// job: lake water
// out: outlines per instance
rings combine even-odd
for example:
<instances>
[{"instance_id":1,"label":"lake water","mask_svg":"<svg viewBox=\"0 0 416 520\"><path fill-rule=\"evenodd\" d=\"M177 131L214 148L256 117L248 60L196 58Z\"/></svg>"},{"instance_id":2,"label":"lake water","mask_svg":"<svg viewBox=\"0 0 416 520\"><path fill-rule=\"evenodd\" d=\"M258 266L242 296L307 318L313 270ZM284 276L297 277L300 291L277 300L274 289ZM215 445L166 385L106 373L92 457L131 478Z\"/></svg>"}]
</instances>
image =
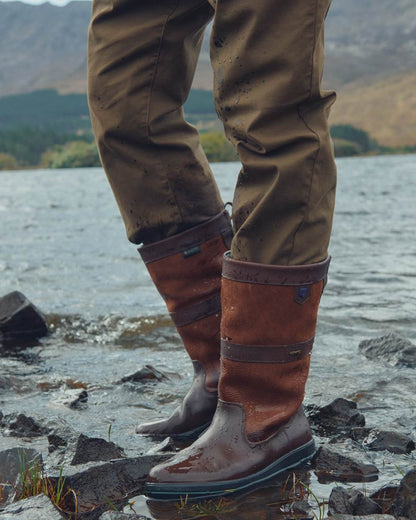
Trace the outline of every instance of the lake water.
<instances>
[{"instance_id":1,"label":"lake water","mask_svg":"<svg viewBox=\"0 0 416 520\"><path fill-rule=\"evenodd\" d=\"M120 217L102 169L0 172L0 294L20 290L46 314L53 334L44 340L30 371L14 358L2 358L2 373L12 381L10 388L0 389L0 410L62 416L71 421L75 429L91 435L106 437L109 423L113 424L112 439L134 453L147 451L148 446L133 435L135 421L169 411L189 385L191 368L165 315L164 305L151 283L135 247L127 242ZM374 361L366 361L357 350L360 341L393 330L415 342L416 334L416 155L342 159L338 160L339 177L337 203L330 253L333 257L328 285L322 300L319 323L306 402L322 405L339 396L355 399L370 425L390 426L416 435L416 377L413 369L399 369ZM145 392L112 383L146 363L150 363L171 375L171 382L148 386ZM90 396L88 413L75 412L59 405L59 396L69 379L82 381L88 386ZM369 452L362 455L384 468L382 482L398 476L396 465L405 470L414 458ZM214 173L225 201L231 200L239 166L235 163L213 164ZM53 382L48 388L40 383Z\"/></svg>"}]
</instances>

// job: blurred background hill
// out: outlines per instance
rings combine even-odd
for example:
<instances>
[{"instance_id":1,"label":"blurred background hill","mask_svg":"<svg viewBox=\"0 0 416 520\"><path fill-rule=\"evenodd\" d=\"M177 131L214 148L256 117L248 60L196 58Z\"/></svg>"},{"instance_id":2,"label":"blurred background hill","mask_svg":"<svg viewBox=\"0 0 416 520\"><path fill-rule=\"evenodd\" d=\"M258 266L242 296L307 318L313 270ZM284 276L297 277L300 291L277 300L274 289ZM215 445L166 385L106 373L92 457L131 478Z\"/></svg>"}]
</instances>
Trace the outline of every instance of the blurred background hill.
<instances>
[{"instance_id":1,"label":"blurred background hill","mask_svg":"<svg viewBox=\"0 0 416 520\"><path fill-rule=\"evenodd\" d=\"M416 146L416 0L334 0L328 16L326 31L326 54L325 87L338 90L338 99L331 116L331 125L349 125L364 130L382 147ZM81 133L89 129L88 111L86 101L86 42L91 6L89 1L72 2L63 7L47 4L31 5L20 2L0 2L0 31L2 42L0 49L0 133L19 127L34 127ZM189 119L204 130L217 129L211 94L212 75L209 62L209 34L205 39L191 97L186 108Z\"/></svg>"}]
</instances>

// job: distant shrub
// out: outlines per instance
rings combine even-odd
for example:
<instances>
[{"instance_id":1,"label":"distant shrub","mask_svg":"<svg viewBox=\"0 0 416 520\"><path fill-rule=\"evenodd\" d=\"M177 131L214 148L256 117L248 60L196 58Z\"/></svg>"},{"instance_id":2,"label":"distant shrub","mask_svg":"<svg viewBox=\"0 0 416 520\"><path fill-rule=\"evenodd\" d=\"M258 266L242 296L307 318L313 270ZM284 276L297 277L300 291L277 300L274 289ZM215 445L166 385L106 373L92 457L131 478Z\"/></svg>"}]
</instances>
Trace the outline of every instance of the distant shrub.
<instances>
[{"instance_id":1,"label":"distant shrub","mask_svg":"<svg viewBox=\"0 0 416 520\"><path fill-rule=\"evenodd\" d=\"M330 128L330 132L333 139L337 139L354 143L358 145L359 149L359 153L365 153L371 151L376 144L376 142L370 138L369 134L365 131L355 127L351 125L335 125Z\"/></svg>"},{"instance_id":2,"label":"distant shrub","mask_svg":"<svg viewBox=\"0 0 416 520\"><path fill-rule=\"evenodd\" d=\"M44 152L55 145L63 144L70 141L79 140L86 140L91 141L91 136L78 136L72 133L56 132L50 129L43 129L31 127L21 127L12 129L0 131L0 153L9 154L16 158L19 164L23 166L37 166Z\"/></svg>"},{"instance_id":3,"label":"distant shrub","mask_svg":"<svg viewBox=\"0 0 416 520\"><path fill-rule=\"evenodd\" d=\"M41 164L43 167L55 169L58 168L70 168L93 167L101 165L97 149L95 143L89 143L82 141L74 141L66 143L65 145L60 145L46 151L42 157Z\"/></svg>"},{"instance_id":4,"label":"distant shrub","mask_svg":"<svg viewBox=\"0 0 416 520\"><path fill-rule=\"evenodd\" d=\"M228 141L223 133L219 132L209 132L201 134L201 144L209 161L212 162L218 162L237 161L238 157L233 145Z\"/></svg>"},{"instance_id":5,"label":"distant shrub","mask_svg":"<svg viewBox=\"0 0 416 520\"><path fill-rule=\"evenodd\" d=\"M4 153L0 153L0 170L13 170L18 168L19 166L17 161L15 157L9 154Z\"/></svg>"},{"instance_id":6,"label":"distant shrub","mask_svg":"<svg viewBox=\"0 0 416 520\"><path fill-rule=\"evenodd\" d=\"M335 157L346 157L359 155L361 152L360 146L356 143L348 141L343 139L333 139L335 151Z\"/></svg>"}]
</instances>

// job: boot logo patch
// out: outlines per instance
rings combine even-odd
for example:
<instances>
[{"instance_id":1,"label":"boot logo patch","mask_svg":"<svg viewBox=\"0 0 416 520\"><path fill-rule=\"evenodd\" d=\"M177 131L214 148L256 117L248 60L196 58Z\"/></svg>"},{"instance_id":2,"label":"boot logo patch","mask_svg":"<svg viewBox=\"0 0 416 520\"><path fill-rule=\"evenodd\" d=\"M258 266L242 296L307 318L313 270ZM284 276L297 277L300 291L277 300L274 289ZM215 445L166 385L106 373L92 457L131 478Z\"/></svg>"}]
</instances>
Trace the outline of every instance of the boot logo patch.
<instances>
[{"instance_id":1,"label":"boot logo patch","mask_svg":"<svg viewBox=\"0 0 416 520\"><path fill-rule=\"evenodd\" d=\"M299 286L295 287L295 294L294 298L295 302L301 305L305 303L310 297L311 291L311 287L310 285L307 285L303 286Z\"/></svg>"},{"instance_id":2,"label":"boot logo patch","mask_svg":"<svg viewBox=\"0 0 416 520\"><path fill-rule=\"evenodd\" d=\"M197 254L201 252L200 246L195 246L183 251L183 256L184 258L188 258Z\"/></svg>"}]
</instances>

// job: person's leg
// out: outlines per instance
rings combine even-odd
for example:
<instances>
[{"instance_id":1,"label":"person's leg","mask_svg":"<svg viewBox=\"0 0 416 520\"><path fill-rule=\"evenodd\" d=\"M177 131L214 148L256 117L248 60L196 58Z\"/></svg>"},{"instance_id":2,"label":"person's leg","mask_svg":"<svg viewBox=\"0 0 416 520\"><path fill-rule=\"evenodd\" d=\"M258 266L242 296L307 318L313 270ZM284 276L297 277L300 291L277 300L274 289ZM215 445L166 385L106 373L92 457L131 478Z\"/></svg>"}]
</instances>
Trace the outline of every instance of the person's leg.
<instances>
[{"instance_id":1,"label":"person's leg","mask_svg":"<svg viewBox=\"0 0 416 520\"><path fill-rule=\"evenodd\" d=\"M206 158L200 145L197 130L184 121L182 106L188 96L205 27L214 14L212 8L206 1L192 0L94 0L89 37L89 100L92 120L103 164L121 211L129 239L135 243L145 243L139 251L157 288L163 297L194 366L195 376L192 386L180 407L168 419L138 426L137 433L159 436L170 435L185 439L196 435L210 423L216 407L220 349L220 295L222 256L229 247L232 234L229 217L226 213Z\"/></svg>"},{"instance_id":2,"label":"person's leg","mask_svg":"<svg viewBox=\"0 0 416 520\"><path fill-rule=\"evenodd\" d=\"M207 161L201 147L196 129L184 120L182 107L188 95L198 58L203 32L214 12L209 4L198 0L94 0L89 36L88 69L89 102L92 121L103 165L119 206L129 240L137 244L162 239L201 223L221 212L224 207Z\"/></svg>"},{"instance_id":3,"label":"person's leg","mask_svg":"<svg viewBox=\"0 0 416 520\"><path fill-rule=\"evenodd\" d=\"M219 404L211 426L205 434L179 456L153 469L149 475L146 489L148 496L160 498L213 496L240 490L265 480L310 458L315 450L311 432L302 407L316 325L319 302L325 284L329 262L327 251L332 222L336 179L336 173L327 120L334 94L320 91L323 65L323 25L330 0L316 0L312 2L276 0L217 0L216 15L212 37L212 57L214 66L216 103L228 136L236 146L243 166L236 189L233 210L235 236L231 248L231 254L223 263L221 336L222 340Z\"/></svg>"}]
</instances>

